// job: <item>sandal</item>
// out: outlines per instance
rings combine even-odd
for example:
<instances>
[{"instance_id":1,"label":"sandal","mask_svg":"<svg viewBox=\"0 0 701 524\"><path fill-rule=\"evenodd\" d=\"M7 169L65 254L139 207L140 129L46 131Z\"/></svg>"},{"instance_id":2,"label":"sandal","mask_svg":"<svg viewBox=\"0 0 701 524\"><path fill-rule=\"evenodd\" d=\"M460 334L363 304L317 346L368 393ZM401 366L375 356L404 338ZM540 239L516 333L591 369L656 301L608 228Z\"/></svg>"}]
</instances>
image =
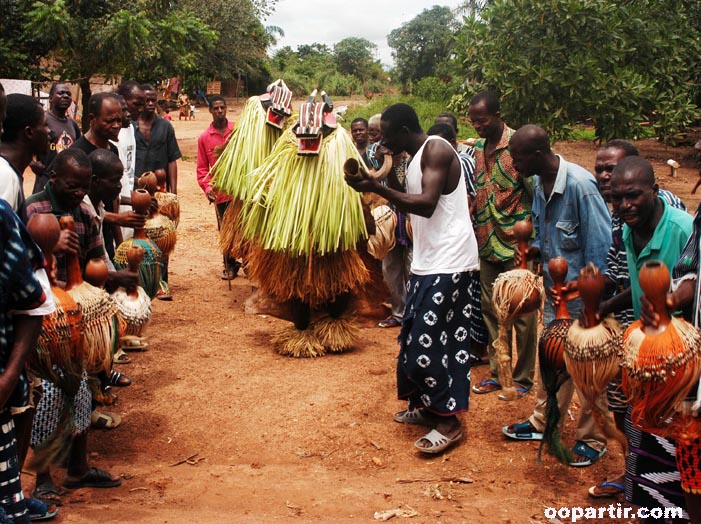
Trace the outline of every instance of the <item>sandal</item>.
<instances>
[{"instance_id":1,"label":"sandal","mask_svg":"<svg viewBox=\"0 0 701 524\"><path fill-rule=\"evenodd\" d=\"M121 424L121 417L117 413L111 412L100 412L96 410L91 413L91 427L98 429L113 429L117 427Z\"/></svg>"},{"instance_id":2,"label":"sandal","mask_svg":"<svg viewBox=\"0 0 701 524\"><path fill-rule=\"evenodd\" d=\"M479 385L472 386L472 391L477 394L485 394L501 390L502 386L494 380L488 379L482 381Z\"/></svg>"},{"instance_id":3,"label":"sandal","mask_svg":"<svg viewBox=\"0 0 701 524\"><path fill-rule=\"evenodd\" d=\"M528 394L528 390L522 386L517 385L515 388L516 392L516 397L512 399L508 397L505 393L499 393L498 399L504 401L519 400L523 398L524 396Z\"/></svg>"},{"instance_id":4,"label":"sandal","mask_svg":"<svg viewBox=\"0 0 701 524\"><path fill-rule=\"evenodd\" d=\"M62 506L62 501L61 496L65 494L65 493L50 482L45 482L43 483L37 484L32 494L32 498L51 506Z\"/></svg>"},{"instance_id":5,"label":"sandal","mask_svg":"<svg viewBox=\"0 0 701 524\"><path fill-rule=\"evenodd\" d=\"M48 505L44 502L35 498L26 498L26 506L29 513L29 517L31 521L37 521L48 520L54 517L58 514L58 510L55 504Z\"/></svg>"},{"instance_id":6,"label":"sandal","mask_svg":"<svg viewBox=\"0 0 701 524\"><path fill-rule=\"evenodd\" d=\"M432 454L437 454L443 452L451 446L459 441L463 434L461 430L452 438L450 438L437 431L436 429L433 429L417 441L414 446L422 452ZM424 440L429 442L430 446L426 447L419 444Z\"/></svg>"},{"instance_id":7,"label":"sandal","mask_svg":"<svg viewBox=\"0 0 701 524\"><path fill-rule=\"evenodd\" d=\"M378 327L383 328L388 328L401 327L402 323L401 321L393 317L388 317L388 318L378 323Z\"/></svg>"},{"instance_id":8,"label":"sandal","mask_svg":"<svg viewBox=\"0 0 701 524\"><path fill-rule=\"evenodd\" d=\"M433 422L423 414L422 410L417 408L418 409L409 409L398 412L393 415L394 420L399 423L406 424L429 426L433 426Z\"/></svg>"},{"instance_id":9,"label":"sandal","mask_svg":"<svg viewBox=\"0 0 701 524\"><path fill-rule=\"evenodd\" d=\"M132 382L130 378L125 374L112 370L109 375L108 382L109 385L115 387L126 387L130 386Z\"/></svg>"},{"instance_id":10,"label":"sandal","mask_svg":"<svg viewBox=\"0 0 701 524\"><path fill-rule=\"evenodd\" d=\"M603 480L599 485L591 486L588 490L589 496L593 498L614 498L621 494L625 491L624 485L620 482L621 478L616 481L611 481Z\"/></svg>"},{"instance_id":11,"label":"sandal","mask_svg":"<svg viewBox=\"0 0 701 524\"><path fill-rule=\"evenodd\" d=\"M145 351L148 347L148 343L145 337L141 337L133 335L125 335L119 338L119 342L120 350L125 351Z\"/></svg>"},{"instance_id":12,"label":"sandal","mask_svg":"<svg viewBox=\"0 0 701 524\"><path fill-rule=\"evenodd\" d=\"M115 354L113 356L113 363L116 364L127 364L131 362L131 358L126 354L122 348L119 348Z\"/></svg>"},{"instance_id":13,"label":"sandal","mask_svg":"<svg viewBox=\"0 0 701 524\"><path fill-rule=\"evenodd\" d=\"M586 460L580 461L574 460L568 463L571 467L587 467L599 461L605 454L607 450L604 448L599 452L587 444L581 441L578 441L571 451L576 455L585 459Z\"/></svg>"},{"instance_id":14,"label":"sandal","mask_svg":"<svg viewBox=\"0 0 701 524\"><path fill-rule=\"evenodd\" d=\"M119 478L114 479L110 473L104 470L94 467L90 467L88 473L80 479L72 480L67 477L63 482L63 486L68 489L78 489L87 487L98 488L110 488L120 486L122 482Z\"/></svg>"},{"instance_id":15,"label":"sandal","mask_svg":"<svg viewBox=\"0 0 701 524\"><path fill-rule=\"evenodd\" d=\"M539 431L527 420L525 422L514 424L510 426L506 426L502 428L503 433L509 438L516 440L542 441L543 437L543 433Z\"/></svg>"}]
</instances>

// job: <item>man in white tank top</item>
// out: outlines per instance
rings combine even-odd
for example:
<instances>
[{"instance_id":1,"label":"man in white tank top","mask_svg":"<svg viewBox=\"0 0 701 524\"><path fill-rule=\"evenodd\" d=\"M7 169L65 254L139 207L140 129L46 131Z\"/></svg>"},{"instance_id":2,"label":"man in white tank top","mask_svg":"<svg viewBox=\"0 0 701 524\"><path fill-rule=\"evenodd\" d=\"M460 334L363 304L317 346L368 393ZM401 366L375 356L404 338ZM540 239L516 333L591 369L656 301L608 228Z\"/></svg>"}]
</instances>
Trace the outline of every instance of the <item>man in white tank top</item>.
<instances>
[{"instance_id":1,"label":"man in white tank top","mask_svg":"<svg viewBox=\"0 0 701 524\"><path fill-rule=\"evenodd\" d=\"M407 169L405 193L399 190L400 185L391 172L387 187L371 178L363 170L358 176L346 175L346 182L358 191L378 193L410 217L413 234L413 260L407 290L406 308L399 337L400 349L397 365L398 397L409 402L408 408L393 415L396 422L423 425L433 428L414 445L424 453L440 453L458 441L463 433L457 414L468 410L470 385L470 344L469 337L471 318L468 289L471 273L479 268L477 246L470 219L465 181L461 174L460 160L450 143L437 136L428 137L421 128L415 111L407 104L395 104L384 110L381 121L382 145L395 154L405 151L413 157Z\"/></svg>"}]
</instances>

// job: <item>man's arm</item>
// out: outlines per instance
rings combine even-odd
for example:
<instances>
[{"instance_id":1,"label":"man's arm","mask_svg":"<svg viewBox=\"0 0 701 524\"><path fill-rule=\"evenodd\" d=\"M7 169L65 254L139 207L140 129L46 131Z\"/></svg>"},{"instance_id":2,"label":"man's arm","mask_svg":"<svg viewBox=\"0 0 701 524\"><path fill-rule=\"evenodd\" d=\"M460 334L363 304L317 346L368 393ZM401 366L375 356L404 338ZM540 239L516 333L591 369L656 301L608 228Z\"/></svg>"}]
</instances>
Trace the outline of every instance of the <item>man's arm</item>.
<instances>
[{"instance_id":1,"label":"man's arm","mask_svg":"<svg viewBox=\"0 0 701 524\"><path fill-rule=\"evenodd\" d=\"M169 191L174 194L177 194L177 178L178 174L177 165L177 161L182 155L178 145L172 125L169 122L165 121L168 127L167 137L166 141L168 162L167 169L167 182Z\"/></svg>"},{"instance_id":2,"label":"man's arm","mask_svg":"<svg viewBox=\"0 0 701 524\"><path fill-rule=\"evenodd\" d=\"M170 192L177 195L177 178L178 174L177 165L177 159L168 163L167 169L167 173L168 187Z\"/></svg>"},{"instance_id":3,"label":"man's arm","mask_svg":"<svg viewBox=\"0 0 701 524\"><path fill-rule=\"evenodd\" d=\"M41 330L43 316L30 316L16 313L13 317L14 333L15 339L5 369L0 375L0 406L5 406L16 386L20 375L25 366L26 361L30 352L35 346Z\"/></svg>"},{"instance_id":4,"label":"man's arm","mask_svg":"<svg viewBox=\"0 0 701 524\"><path fill-rule=\"evenodd\" d=\"M580 229L583 235L584 259L587 263L592 262L604 274L607 267L607 255L612 243L610 214L603 198L598 192L580 195L579 201L580 205Z\"/></svg>"},{"instance_id":5,"label":"man's arm","mask_svg":"<svg viewBox=\"0 0 701 524\"><path fill-rule=\"evenodd\" d=\"M209 198L212 190L209 160L207 156L207 151L205 141L201 135L198 140L197 166L196 170L197 180L199 185L205 194Z\"/></svg>"},{"instance_id":6,"label":"man's arm","mask_svg":"<svg viewBox=\"0 0 701 524\"><path fill-rule=\"evenodd\" d=\"M458 158L450 148L439 143L437 148L435 142L426 144L422 158L422 192L418 194L408 194L392 189L369 177L367 173L361 169L358 177L346 176L347 183L357 191L364 192L374 192L394 204L400 211L430 218L434 211L440 197L447 185L453 160L459 162ZM458 165L458 178L460 174Z\"/></svg>"}]
</instances>

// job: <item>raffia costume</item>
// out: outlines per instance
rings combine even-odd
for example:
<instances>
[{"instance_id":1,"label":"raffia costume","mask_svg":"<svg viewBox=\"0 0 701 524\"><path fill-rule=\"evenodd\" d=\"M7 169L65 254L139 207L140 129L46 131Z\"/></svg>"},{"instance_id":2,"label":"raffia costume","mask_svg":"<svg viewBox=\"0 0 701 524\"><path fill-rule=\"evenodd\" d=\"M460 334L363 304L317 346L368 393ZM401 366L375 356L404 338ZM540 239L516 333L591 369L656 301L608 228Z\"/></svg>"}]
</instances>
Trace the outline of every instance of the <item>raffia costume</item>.
<instances>
[{"instance_id":1,"label":"raffia costume","mask_svg":"<svg viewBox=\"0 0 701 524\"><path fill-rule=\"evenodd\" d=\"M294 328L286 329L274 337L276 348L281 354L299 357L313 357L322 355L327 351L342 351L351 348L356 335L354 323L342 317L350 291L368 281L369 273L356 249L357 242L367 237L360 196L344 182L343 165L348 158L360 158L348 132L337 125L330 99L322 93L323 102L314 101L316 91L301 108L299 120L292 129L285 131L261 166L251 173L250 195L241 211L240 219L245 240L249 242L248 275L259 283L262 291L279 302L290 302L293 311ZM311 310L327 305L330 317L310 324Z\"/></svg>"}]
</instances>

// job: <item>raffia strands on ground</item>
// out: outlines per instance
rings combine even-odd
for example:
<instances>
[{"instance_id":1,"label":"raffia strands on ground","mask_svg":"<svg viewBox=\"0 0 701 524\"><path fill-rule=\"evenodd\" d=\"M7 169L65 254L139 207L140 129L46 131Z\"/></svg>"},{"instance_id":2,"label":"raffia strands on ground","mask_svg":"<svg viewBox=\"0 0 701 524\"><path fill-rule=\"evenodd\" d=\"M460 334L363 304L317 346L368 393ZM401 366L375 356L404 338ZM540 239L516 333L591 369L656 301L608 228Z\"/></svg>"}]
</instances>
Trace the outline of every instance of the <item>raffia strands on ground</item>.
<instances>
[{"instance_id":1,"label":"raffia strands on ground","mask_svg":"<svg viewBox=\"0 0 701 524\"><path fill-rule=\"evenodd\" d=\"M113 349L118 335L118 326L115 320L117 313L117 307L115 303L107 292L84 281L83 283L69 290L69 294L81 308L83 317L83 360L85 369L88 373L93 374L102 370L109 371L111 363Z\"/></svg>"},{"instance_id":2,"label":"raffia strands on ground","mask_svg":"<svg viewBox=\"0 0 701 524\"><path fill-rule=\"evenodd\" d=\"M325 355L326 351L324 347L317 338L312 329L299 330L292 326L285 326L272 336L271 340L277 352L282 355L298 358L310 358L319 357Z\"/></svg>"},{"instance_id":3,"label":"raffia strands on ground","mask_svg":"<svg viewBox=\"0 0 701 524\"><path fill-rule=\"evenodd\" d=\"M647 429L664 428L667 424L667 419L672 416L683 400L698 381L701 370L701 333L692 325L682 319L673 317L670 323L662 333L646 336L642 330L642 323L637 321L630 325L623 335L623 387L632 407L632 420Z\"/></svg>"},{"instance_id":4,"label":"raffia strands on ground","mask_svg":"<svg viewBox=\"0 0 701 524\"><path fill-rule=\"evenodd\" d=\"M569 330L565 344L564 358L568 372L586 400L592 407L592 414L608 439L616 439L623 447L624 456L627 452L627 439L615 426L608 411L600 409L597 399L605 392L608 385L621 371L620 358L622 343L622 328L620 324L613 316L609 316L599 324L590 328L583 328L577 319Z\"/></svg>"},{"instance_id":5,"label":"raffia strands on ground","mask_svg":"<svg viewBox=\"0 0 701 524\"><path fill-rule=\"evenodd\" d=\"M29 363L30 369L37 375L53 382L69 394L75 394L79 386L82 372L82 363L80 358L83 353L82 347L83 339L83 319L80 307L68 293L60 288L52 286L52 292L56 308L55 312L44 316L42 322L42 329L34 352L30 354ZM63 374L57 374L54 365L63 370Z\"/></svg>"},{"instance_id":6,"label":"raffia strands on ground","mask_svg":"<svg viewBox=\"0 0 701 524\"><path fill-rule=\"evenodd\" d=\"M263 164L251 174L255 179L252 196L242 211L240 220L245 229L245 237L262 245L265 249L286 251L292 256L306 255L310 253L325 254L340 250L353 249L359 240L367 237L360 195L344 182L343 166L347 158L360 158L348 132L340 127L323 139L320 155L311 157L297 155L297 141L292 131L285 132Z\"/></svg>"},{"instance_id":7,"label":"raffia strands on ground","mask_svg":"<svg viewBox=\"0 0 701 524\"><path fill-rule=\"evenodd\" d=\"M160 213L173 221L176 227L179 225L180 215L180 208L179 197L173 193L161 192L155 192L154 196L158 203Z\"/></svg>"},{"instance_id":8,"label":"raffia strands on ground","mask_svg":"<svg viewBox=\"0 0 701 524\"><path fill-rule=\"evenodd\" d=\"M281 134L280 130L266 124L266 111L262 108L259 96L253 96L248 99L235 129L230 135L224 150L211 170L214 188L242 200L247 198L250 181L248 177L249 173L260 165L270 152ZM287 122L293 122L291 117Z\"/></svg>"},{"instance_id":9,"label":"raffia strands on ground","mask_svg":"<svg viewBox=\"0 0 701 524\"><path fill-rule=\"evenodd\" d=\"M130 247L133 245L138 245L144 249L144 254L143 259L138 268L138 272L141 285L152 300L155 297L159 289L159 285L161 278L161 269L162 255L160 250L154 242L148 239L139 239L131 238L123 242L116 250L114 260L114 264L117 269L123 269L129 267L127 255Z\"/></svg>"},{"instance_id":10,"label":"raffia strands on ground","mask_svg":"<svg viewBox=\"0 0 701 524\"><path fill-rule=\"evenodd\" d=\"M278 302L284 302L296 298L309 305L313 308L331 301L340 294L350 291L366 283L369 279L369 272L356 250L342 251L322 256L317 255L292 257L280 251L271 251L255 246L251 249L248 261L248 274L251 279L259 283L261 290Z\"/></svg>"},{"instance_id":11,"label":"raffia strands on ground","mask_svg":"<svg viewBox=\"0 0 701 524\"><path fill-rule=\"evenodd\" d=\"M542 302L544 294L544 290L540 279L533 273L526 269L514 269L498 276L494 283L492 299L493 308L499 322L499 334L494 343L498 366L499 381L502 386L502 394L508 398L515 399L517 395L513 382L512 369L512 359L509 351L508 338L510 334L511 325L510 321L522 314L531 312L538 308ZM531 300L537 292L539 299L536 305Z\"/></svg>"},{"instance_id":12,"label":"raffia strands on ground","mask_svg":"<svg viewBox=\"0 0 701 524\"><path fill-rule=\"evenodd\" d=\"M547 396L545 416L545 427L537 459L540 460L543 445L547 445L548 452L556 457L561 462L567 464L572 460L572 455L569 449L563 446L560 436L559 424L561 415L557 400L557 393L568 376L562 357L568 332L573 322L572 319L554 319L542 332L538 347L539 363L543 385L547 392Z\"/></svg>"},{"instance_id":13,"label":"raffia strands on ground","mask_svg":"<svg viewBox=\"0 0 701 524\"><path fill-rule=\"evenodd\" d=\"M171 255L176 244L177 239L176 224L169 218L159 212L145 221L144 232L148 238L154 242L161 251L163 257L167 258Z\"/></svg>"},{"instance_id":14,"label":"raffia strands on ground","mask_svg":"<svg viewBox=\"0 0 701 524\"><path fill-rule=\"evenodd\" d=\"M249 246L249 242L244 239L242 228L239 219L241 210L243 206L243 202L237 198L233 198L226 210L222 218L220 232L220 248L221 252L233 258L241 260L248 260Z\"/></svg>"},{"instance_id":15,"label":"raffia strands on ground","mask_svg":"<svg viewBox=\"0 0 701 524\"><path fill-rule=\"evenodd\" d=\"M359 335L359 329L355 320L356 319L339 317L340 318L326 317L314 323L313 328L314 334L327 351L337 353L346 351L352 348Z\"/></svg>"},{"instance_id":16,"label":"raffia strands on ground","mask_svg":"<svg viewBox=\"0 0 701 524\"><path fill-rule=\"evenodd\" d=\"M152 314L152 309L151 300L148 296L143 288L139 286L136 291L136 297L129 293L123 288L118 289L112 293L112 297L116 304L121 318L125 321L126 327L124 331L124 335L137 336L142 336L143 332L150 321Z\"/></svg>"}]
</instances>

